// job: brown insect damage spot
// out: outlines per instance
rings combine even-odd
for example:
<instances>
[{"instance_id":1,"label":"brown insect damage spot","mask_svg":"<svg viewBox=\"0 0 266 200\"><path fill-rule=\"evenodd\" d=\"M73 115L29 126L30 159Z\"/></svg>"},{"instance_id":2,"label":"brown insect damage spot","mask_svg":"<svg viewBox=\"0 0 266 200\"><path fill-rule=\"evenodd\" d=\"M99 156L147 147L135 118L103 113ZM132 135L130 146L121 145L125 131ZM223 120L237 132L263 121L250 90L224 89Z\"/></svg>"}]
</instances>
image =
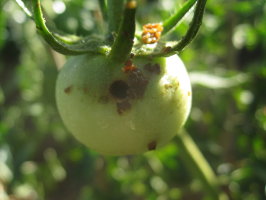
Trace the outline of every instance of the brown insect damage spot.
<instances>
[{"instance_id":1,"label":"brown insect damage spot","mask_svg":"<svg viewBox=\"0 0 266 200\"><path fill-rule=\"evenodd\" d=\"M109 88L109 93L114 100L115 100L118 114L121 114L131 109L132 105L132 101L142 98L144 96L148 82L148 79L146 78L145 77L140 69L133 65L133 64L130 60L125 63L125 67L121 69L124 73L125 71L126 79L124 80L116 80L112 82Z\"/></svg>"},{"instance_id":2,"label":"brown insect damage spot","mask_svg":"<svg viewBox=\"0 0 266 200\"><path fill-rule=\"evenodd\" d=\"M152 73L156 74L160 74L161 72L161 67L158 63L152 64L153 63L149 63L145 65L144 64L144 69L149 72Z\"/></svg>"},{"instance_id":3,"label":"brown insect damage spot","mask_svg":"<svg viewBox=\"0 0 266 200\"><path fill-rule=\"evenodd\" d=\"M73 86L71 85L69 86L64 89L64 91L66 94L70 94L73 88Z\"/></svg>"},{"instance_id":4,"label":"brown insect damage spot","mask_svg":"<svg viewBox=\"0 0 266 200\"><path fill-rule=\"evenodd\" d=\"M85 92L85 94L89 92L89 88L88 87L84 87L82 88L83 92L84 94Z\"/></svg>"},{"instance_id":5,"label":"brown insect damage spot","mask_svg":"<svg viewBox=\"0 0 266 200\"><path fill-rule=\"evenodd\" d=\"M144 96L146 88L148 83L148 79L145 78L142 72L138 69L131 71L128 75L128 83L129 87L128 94L130 98L135 99L142 98Z\"/></svg>"},{"instance_id":6,"label":"brown insect damage spot","mask_svg":"<svg viewBox=\"0 0 266 200\"><path fill-rule=\"evenodd\" d=\"M150 141L152 142L148 143L147 147L149 151L154 150L155 150L157 146L157 142L154 140L155 141Z\"/></svg>"},{"instance_id":7,"label":"brown insect damage spot","mask_svg":"<svg viewBox=\"0 0 266 200\"><path fill-rule=\"evenodd\" d=\"M106 104L110 101L109 100L108 96L101 96L98 100L99 103Z\"/></svg>"},{"instance_id":8,"label":"brown insect damage spot","mask_svg":"<svg viewBox=\"0 0 266 200\"><path fill-rule=\"evenodd\" d=\"M117 105L117 111L119 114L123 114L125 111L130 110L131 106L130 102L126 100L127 101L118 102Z\"/></svg>"},{"instance_id":9,"label":"brown insect damage spot","mask_svg":"<svg viewBox=\"0 0 266 200\"><path fill-rule=\"evenodd\" d=\"M129 88L128 84L125 81L121 80L118 80L114 81L111 85L109 89L110 94L116 99L125 99L127 96Z\"/></svg>"}]
</instances>

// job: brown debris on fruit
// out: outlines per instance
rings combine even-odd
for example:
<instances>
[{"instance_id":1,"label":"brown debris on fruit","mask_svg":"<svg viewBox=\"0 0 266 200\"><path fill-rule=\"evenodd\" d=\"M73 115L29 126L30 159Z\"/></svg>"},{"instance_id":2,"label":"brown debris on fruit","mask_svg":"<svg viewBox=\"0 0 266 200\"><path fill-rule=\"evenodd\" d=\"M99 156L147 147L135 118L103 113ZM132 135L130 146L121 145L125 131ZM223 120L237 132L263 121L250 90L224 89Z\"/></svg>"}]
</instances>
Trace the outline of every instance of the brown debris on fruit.
<instances>
[{"instance_id":1,"label":"brown debris on fruit","mask_svg":"<svg viewBox=\"0 0 266 200\"><path fill-rule=\"evenodd\" d=\"M71 85L69 86L64 89L64 91L66 94L70 94L73 88L73 86Z\"/></svg>"},{"instance_id":2,"label":"brown debris on fruit","mask_svg":"<svg viewBox=\"0 0 266 200\"><path fill-rule=\"evenodd\" d=\"M127 73L131 71L135 71L137 68L132 62L130 59L126 61L125 64L125 65L122 69L123 72Z\"/></svg>"},{"instance_id":3,"label":"brown debris on fruit","mask_svg":"<svg viewBox=\"0 0 266 200\"><path fill-rule=\"evenodd\" d=\"M150 144L149 142L147 146L148 150L151 150L149 151L154 150L155 150L157 146L157 142L154 140L155 141L151 141Z\"/></svg>"}]
</instances>

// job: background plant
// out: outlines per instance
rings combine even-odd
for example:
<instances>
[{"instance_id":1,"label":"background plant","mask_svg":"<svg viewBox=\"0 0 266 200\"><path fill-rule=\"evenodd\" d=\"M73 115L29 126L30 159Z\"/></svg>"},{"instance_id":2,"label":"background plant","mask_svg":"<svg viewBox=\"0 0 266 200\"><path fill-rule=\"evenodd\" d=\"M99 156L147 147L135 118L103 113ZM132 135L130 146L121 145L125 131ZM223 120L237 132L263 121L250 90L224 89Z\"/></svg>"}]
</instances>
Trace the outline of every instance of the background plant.
<instances>
[{"instance_id":1,"label":"background plant","mask_svg":"<svg viewBox=\"0 0 266 200\"><path fill-rule=\"evenodd\" d=\"M175 140L164 148L155 152L133 157L103 157L87 149L77 142L64 128L57 113L54 101L54 88L57 72L56 68L61 66L65 58L53 51L41 41L35 30L35 26L14 2L5 0L1 1L0 26L0 146L0 178L4 193L11 199L165 199L203 199L202 186L191 175L180 160L180 152ZM244 1L209 0L200 33L197 38L181 55L190 72L194 95L192 112L185 129L190 133L223 183L224 191L228 193L231 199L258 200L266 198L264 190L266 181L265 142L266 114L264 86L266 82L265 59L265 32L266 28L265 5L264 0ZM96 28L101 29L100 23L94 23L99 9L97 1L43 1L44 7L58 29L70 33L86 35ZM181 5L182 1L164 0L160 1L141 1L138 10L138 19L142 24L161 21ZM188 27L190 15L169 37L179 38Z\"/></svg>"}]
</instances>

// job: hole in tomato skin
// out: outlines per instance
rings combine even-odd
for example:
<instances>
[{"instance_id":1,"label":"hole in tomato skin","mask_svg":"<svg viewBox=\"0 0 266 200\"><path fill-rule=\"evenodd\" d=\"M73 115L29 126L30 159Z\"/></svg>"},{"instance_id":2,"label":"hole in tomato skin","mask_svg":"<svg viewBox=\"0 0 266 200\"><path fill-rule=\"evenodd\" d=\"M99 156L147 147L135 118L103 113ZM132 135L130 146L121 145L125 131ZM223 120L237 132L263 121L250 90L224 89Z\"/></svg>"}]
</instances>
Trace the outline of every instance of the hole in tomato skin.
<instances>
[{"instance_id":1,"label":"hole in tomato skin","mask_svg":"<svg viewBox=\"0 0 266 200\"><path fill-rule=\"evenodd\" d=\"M149 151L154 150L155 150L157 146L157 142L154 140L155 141L151 141L147 146L147 147Z\"/></svg>"},{"instance_id":2,"label":"hole in tomato skin","mask_svg":"<svg viewBox=\"0 0 266 200\"><path fill-rule=\"evenodd\" d=\"M71 85L69 86L64 89L64 91L66 94L70 94L72 90L73 86Z\"/></svg>"},{"instance_id":3,"label":"hole in tomato skin","mask_svg":"<svg viewBox=\"0 0 266 200\"><path fill-rule=\"evenodd\" d=\"M129 87L127 83L125 81L121 80L118 80L114 81L111 85L109 89L110 94L115 98L120 99L125 99L127 96L128 91Z\"/></svg>"}]
</instances>

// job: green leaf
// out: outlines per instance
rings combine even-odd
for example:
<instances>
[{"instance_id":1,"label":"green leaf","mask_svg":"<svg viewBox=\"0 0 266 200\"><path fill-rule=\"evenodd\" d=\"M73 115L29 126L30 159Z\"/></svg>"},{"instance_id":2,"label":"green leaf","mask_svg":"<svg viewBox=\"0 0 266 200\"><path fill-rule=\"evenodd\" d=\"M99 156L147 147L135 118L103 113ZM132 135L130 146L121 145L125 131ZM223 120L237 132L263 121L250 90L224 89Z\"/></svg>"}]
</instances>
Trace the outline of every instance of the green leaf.
<instances>
[{"instance_id":1,"label":"green leaf","mask_svg":"<svg viewBox=\"0 0 266 200\"><path fill-rule=\"evenodd\" d=\"M191 72L190 75L191 83L197 85L195 84L205 87L213 89L217 89L228 88L232 87L237 86L246 82L250 79L249 78L246 74L240 74L240 73L234 76L230 77L223 77L207 73L201 72Z\"/></svg>"}]
</instances>

